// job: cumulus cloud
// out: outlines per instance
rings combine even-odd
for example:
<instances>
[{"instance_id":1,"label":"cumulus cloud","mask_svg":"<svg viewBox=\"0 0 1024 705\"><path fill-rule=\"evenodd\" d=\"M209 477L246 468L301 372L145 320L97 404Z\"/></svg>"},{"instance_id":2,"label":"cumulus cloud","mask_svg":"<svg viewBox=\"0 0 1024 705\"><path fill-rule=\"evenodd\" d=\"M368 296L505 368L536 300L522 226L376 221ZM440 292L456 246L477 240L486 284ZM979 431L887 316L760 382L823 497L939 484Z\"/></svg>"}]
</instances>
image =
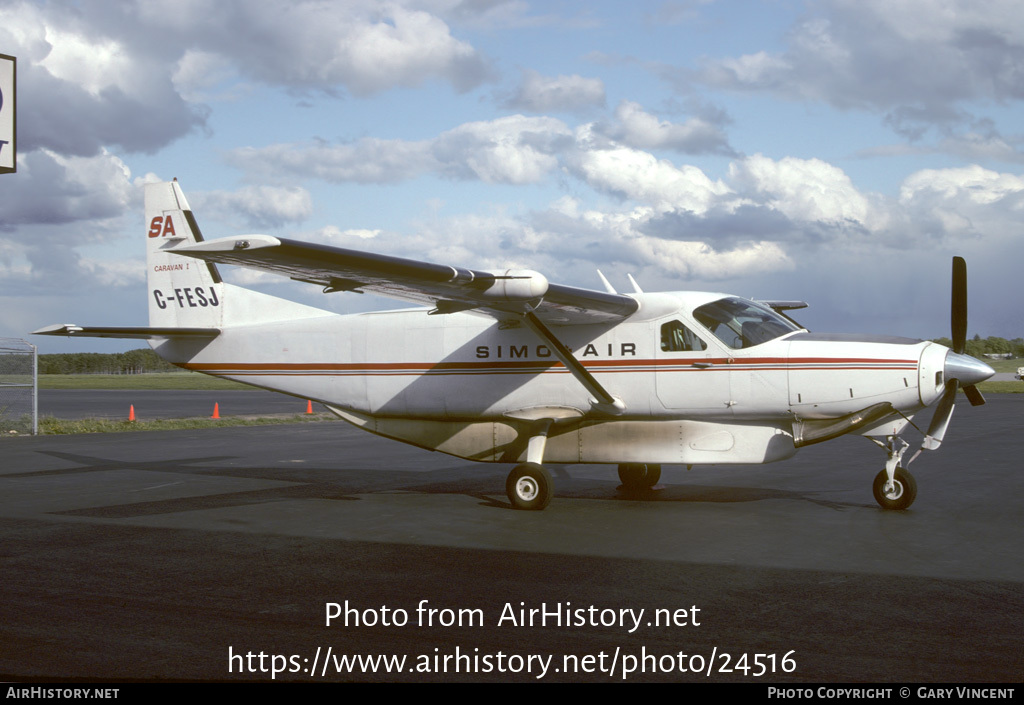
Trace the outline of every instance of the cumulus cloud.
<instances>
[{"instance_id":1,"label":"cumulus cloud","mask_svg":"<svg viewBox=\"0 0 1024 705\"><path fill-rule=\"evenodd\" d=\"M300 222L308 218L313 212L312 198L308 191L300 187L249 186L233 192L219 191L208 192L199 195L196 208L211 217L226 221L241 221L250 227L259 228L275 228Z\"/></svg>"},{"instance_id":2,"label":"cumulus cloud","mask_svg":"<svg viewBox=\"0 0 1024 705\"><path fill-rule=\"evenodd\" d=\"M817 159L801 159L789 157L776 161L761 155L754 155L732 163L729 168L729 181L746 196L758 203L768 206L795 220L835 223L854 223L873 230L880 227L883 216L874 210L869 200L855 188L849 177L839 168Z\"/></svg>"},{"instance_id":3,"label":"cumulus cloud","mask_svg":"<svg viewBox=\"0 0 1024 705\"><path fill-rule=\"evenodd\" d=\"M66 156L43 149L19 155L17 176L6 178L0 193L0 230L14 231L17 226L40 224L51 225L112 218L122 215L130 205L139 200L127 167L118 157L105 152L90 157Z\"/></svg>"},{"instance_id":4,"label":"cumulus cloud","mask_svg":"<svg viewBox=\"0 0 1024 705\"><path fill-rule=\"evenodd\" d=\"M576 75L561 75L553 77L543 76L534 70L525 70L523 74L522 80L515 94L506 102L506 106L512 109L539 113L567 111L578 111L596 107L603 107L605 103L605 90L603 81L596 78L587 78Z\"/></svg>"},{"instance_id":5,"label":"cumulus cloud","mask_svg":"<svg viewBox=\"0 0 1024 705\"><path fill-rule=\"evenodd\" d=\"M360 97L399 87L417 86L431 79L446 81L460 91L471 89L491 76L487 60L468 43L453 36L445 21L410 2L377 3L366 0L344 3L323 3L312 0L231 0L215 3L170 0L132 1L89 6L88 11L75 5L14 2L0 6L0 46L19 57L20 150L44 148L66 155L92 156L106 146L137 152L155 152L193 130L205 126L209 111L200 101L236 90L239 80L257 81L294 90L347 91Z\"/></svg>"},{"instance_id":6,"label":"cumulus cloud","mask_svg":"<svg viewBox=\"0 0 1024 705\"><path fill-rule=\"evenodd\" d=\"M81 252L92 247L110 250L130 231L141 236L141 221L128 222L124 214L130 211L142 212L142 194L126 166L119 158L104 151L94 157L67 156L40 149L18 155L18 173L5 177L0 192L0 296L56 296L72 290L83 296L104 286L129 285L143 277L144 268L136 262L137 272L124 277L126 270L117 263L98 258L83 257ZM130 252L134 255L141 253L141 244Z\"/></svg>"},{"instance_id":7,"label":"cumulus cloud","mask_svg":"<svg viewBox=\"0 0 1024 705\"><path fill-rule=\"evenodd\" d=\"M465 123L430 140L414 141L365 138L349 144L275 145L267 147L236 150L227 156L231 163L250 172L266 176L283 172L306 178L313 177L332 182L393 183L415 178L427 172L437 173L450 178L479 180L489 183L525 184L539 181L558 166L557 154L561 144L572 139L572 133L564 123L553 118L515 115L488 121Z\"/></svg>"},{"instance_id":8,"label":"cumulus cloud","mask_svg":"<svg viewBox=\"0 0 1024 705\"><path fill-rule=\"evenodd\" d=\"M365 138L347 143L282 144L233 150L226 157L231 164L245 170L251 178L270 179L283 177L316 178L332 182L397 183L431 173L453 179L517 185L539 182L562 170L575 175L597 190L653 204L672 204L698 211L706 210L709 199L727 193L722 183L708 178L700 169L655 158L650 152L629 145L633 141L653 147L684 148L697 151L722 147L724 139L719 132L698 119L679 126L657 120L633 103L618 112L625 119L617 129L591 122L574 129L552 117L514 115L487 121L465 123L426 140Z\"/></svg>"},{"instance_id":9,"label":"cumulus cloud","mask_svg":"<svg viewBox=\"0 0 1024 705\"><path fill-rule=\"evenodd\" d=\"M183 100L174 88L163 63L158 59L141 53L121 38L112 37L104 27L89 29L75 11L15 2L0 7L0 47L19 57L19 149L24 152L42 148L66 155L89 156L98 155L104 146L118 146L129 151L152 152L204 123L204 110Z\"/></svg>"},{"instance_id":10,"label":"cumulus cloud","mask_svg":"<svg viewBox=\"0 0 1024 705\"><path fill-rule=\"evenodd\" d=\"M611 139L639 149L668 149L690 154L712 153L735 155L721 126L703 117L693 117L681 124L661 120L637 103L630 101L622 101L615 110L615 122L609 125L599 125L594 128Z\"/></svg>"},{"instance_id":11,"label":"cumulus cloud","mask_svg":"<svg viewBox=\"0 0 1024 705\"><path fill-rule=\"evenodd\" d=\"M161 0L138 4L137 13L146 26L156 27L193 49L229 59L240 74L262 82L289 87L331 91L342 86L357 95L368 95L400 86L417 86L430 79L446 80L459 90L469 90L488 78L490 70L486 59L468 43L453 37L447 24L435 14L418 8L411 2L380 3L364 0L342 3L324 3L313 0L226 0L215 4Z\"/></svg>"},{"instance_id":12,"label":"cumulus cloud","mask_svg":"<svg viewBox=\"0 0 1024 705\"><path fill-rule=\"evenodd\" d=\"M99 259L84 257L79 262L79 266L100 286L109 288L122 287L130 287L144 284L146 280L146 270L145 261L142 257L124 260Z\"/></svg>"},{"instance_id":13,"label":"cumulus cloud","mask_svg":"<svg viewBox=\"0 0 1024 705\"><path fill-rule=\"evenodd\" d=\"M927 131L936 127L941 137L948 138L968 129L977 134L972 125L978 119L964 108L974 102L999 103L1024 99L1024 86L1020 68L1024 63L1024 23L1020 23L1020 7L1016 0L991 0L981 3L968 0L905 0L897 3L884 0L828 0L811 5L809 15L791 29L785 50L775 53L764 51L706 61L699 69L674 71L675 78L732 90L769 92L793 99L822 101L842 109L865 109L885 114L887 124L909 140L921 139ZM958 141L961 151L972 146L972 141Z\"/></svg>"},{"instance_id":14,"label":"cumulus cloud","mask_svg":"<svg viewBox=\"0 0 1024 705\"><path fill-rule=\"evenodd\" d=\"M224 56L203 50L187 49L176 64L171 77L175 90L186 100L192 103L198 103L231 97L238 89L224 87L233 84L235 74L231 62Z\"/></svg>"},{"instance_id":15,"label":"cumulus cloud","mask_svg":"<svg viewBox=\"0 0 1024 705\"><path fill-rule=\"evenodd\" d=\"M320 141L310 144L278 144L265 147L236 149L226 156L228 162L262 178L272 178L277 174L285 173L305 177L322 179L329 182L392 183L410 179L438 167L430 151L430 143L425 141L386 140L377 138L365 138L352 143L332 144Z\"/></svg>"},{"instance_id":16,"label":"cumulus cloud","mask_svg":"<svg viewBox=\"0 0 1024 705\"><path fill-rule=\"evenodd\" d=\"M621 211L585 209L571 199L561 199L547 209L519 215L509 213L465 214L418 223L411 233L375 231L372 244L373 251L453 265L480 268L526 267L543 271L555 281L591 288L600 287L595 271L599 268L642 274L654 287L681 280L716 280L789 269L794 265L781 244L749 238L742 242L710 243L697 238L675 239L652 236L644 228L658 214L650 208L633 208ZM360 234L333 228L310 235L318 241L360 249L366 246Z\"/></svg>"},{"instance_id":17,"label":"cumulus cloud","mask_svg":"<svg viewBox=\"0 0 1024 705\"><path fill-rule=\"evenodd\" d=\"M663 209L683 209L698 213L706 212L712 204L730 196L731 190L721 181L711 179L697 167L689 165L677 166L668 160L659 159L647 152L622 146L614 146L609 148L581 149L573 156L572 165L575 172L594 188ZM581 130L582 142L587 142L586 129Z\"/></svg>"},{"instance_id":18,"label":"cumulus cloud","mask_svg":"<svg viewBox=\"0 0 1024 705\"><path fill-rule=\"evenodd\" d=\"M952 198L978 205L990 205L1009 198L1019 198L1024 191L1024 179L1017 175L993 172L976 165L966 167L943 169L930 169L918 171L907 178L901 187L900 196L902 202L910 202L918 199L926 192L947 200Z\"/></svg>"},{"instance_id":19,"label":"cumulus cloud","mask_svg":"<svg viewBox=\"0 0 1024 705\"><path fill-rule=\"evenodd\" d=\"M938 4L929 0L908 0L896 3L883 0L830 0L816 5L812 15L792 29L788 49L778 55L761 52L707 63L701 78L724 87L789 91L798 95L823 99L843 107L867 105L884 108L902 105L936 106L979 97L1001 100L1024 98L1024 88L1019 79L1019 67L1024 56L1024 27L1019 20L1019 5L1013 0L990 0L982 4L965 0L946 0Z\"/></svg>"},{"instance_id":20,"label":"cumulus cloud","mask_svg":"<svg viewBox=\"0 0 1024 705\"><path fill-rule=\"evenodd\" d=\"M477 178L485 182L519 184L537 182L558 166L557 154L566 145L571 143L571 133L562 121L547 117L527 117L516 115L491 121L468 123L442 134L432 143L431 152L441 167L442 173L455 178Z\"/></svg>"},{"instance_id":21,"label":"cumulus cloud","mask_svg":"<svg viewBox=\"0 0 1024 705\"><path fill-rule=\"evenodd\" d=\"M557 252L560 258L620 258L660 272L714 279L730 273L780 271L791 266L796 253L823 250L854 252L900 251L923 244L947 246L966 233L980 237L977 223L1020 218L1020 177L973 169L921 172L906 179L899 199L861 190L841 168L819 159L771 158L761 154L734 158L719 179L694 165L670 160L610 138L605 127L592 122L573 129L555 118L518 116L468 123L421 141L365 139L342 145L282 145L233 153L231 159L244 169L335 181L394 183L429 173L453 179L517 185L572 178L591 192L581 198L562 199L546 213L502 224L503 236L473 234L461 250L450 237L444 240L447 254L475 254L467 264L493 258L495 252L518 257L527 253ZM622 106L623 125L636 117L655 144L664 144L673 132L671 125L654 119L634 103ZM613 205L593 206L603 194L616 197ZM375 245L388 245L389 234L376 234ZM983 215L981 208L997 209L998 216ZM413 244L406 239L402 247L409 253Z\"/></svg>"},{"instance_id":22,"label":"cumulus cloud","mask_svg":"<svg viewBox=\"0 0 1024 705\"><path fill-rule=\"evenodd\" d=\"M615 252L637 261L652 262L656 253L675 268L710 277L733 268L754 271L753 264L737 265L746 256L761 269L788 266L785 247L848 244L851 238L870 241L881 238L894 223L905 224L910 219L902 209L878 195L862 193L842 170L821 160L786 157L776 161L760 154L736 159L727 168L725 178L713 178L696 166L672 161L610 139L591 123L573 130L554 118L512 116L492 121L466 123L429 140L413 141L364 139L348 145L280 146L236 152L230 158L246 169L286 171L289 175L340 181L394 182L430 173L455 179L507 184L524 184L571 175L597 194L611 194L619 200L622 208L606 210L586 209L576 200L562 201L556 210L566 238L543 237L544 247L575 237L587 240L597 259ZM537 240L535 223L531 230L517 229L515 250ZM662 123L650 125L656 136L667 129ZM720 265L697 265L698 255ZM635 105L626 107L630 114L646 114ZM572 253L586 251L575 241ZM609 242L619 243L619 250L609 249ZM490 257L478 246L476 255ZM654 240L675 244L650 244Z\"/></svg>"},{"instance_id":23,"label":"cumulus cloud","mask_svg":"<svg viewBox=\"0 0 1024 705\"><path fill-rule=\"evenodd\" d=\"M1020 225L1024 209L1024 177L1014 174L1000 173L974 165L958 168L921 170L908 177L900 188L899 207L911 215L917 232L930 238L956 241L984 239L992 241L1009 237L1015 239L1024 236L1024 226Z\"/></svg>"},{"instance_id":24,"label":"cumulus cloud","mask_svg":"<svg viewBox=\"0 0 1024 705\"><path fill-rule=\"evenodd\" d=\"M686 279L719 280L734 278L738 276L748 277L767 272L791 271L794 265L793 261L777 243L763 241L746 243L724 251L716 250L705 242L693 241L675 241L652 238L636 239L634 243L646 264L662 270L665 274Z\"/></svg>"}]
</instances>

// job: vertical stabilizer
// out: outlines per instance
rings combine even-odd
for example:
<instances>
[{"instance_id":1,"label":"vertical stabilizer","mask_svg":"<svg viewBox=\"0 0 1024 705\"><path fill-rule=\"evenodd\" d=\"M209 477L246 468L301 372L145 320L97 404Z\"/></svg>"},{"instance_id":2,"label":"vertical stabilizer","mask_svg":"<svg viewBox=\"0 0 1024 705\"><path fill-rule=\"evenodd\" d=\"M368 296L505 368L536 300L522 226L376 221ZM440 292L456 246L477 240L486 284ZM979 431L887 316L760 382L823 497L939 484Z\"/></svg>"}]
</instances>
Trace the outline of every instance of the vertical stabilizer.
<instances>
[{"instance_id":1,"label":"vertical stabilizer","mask_svg":"<svg viewBox=\"0 0 1024 705\"><path fill-rule=\"evenodd\" d=\"M155 327L193 327L220 328L223 323L224 286L215 265L197 262L167 252L171 247L203 241L202 236L191 210L177 181L147 184L145 188L145 216L147 244L147 265L149 297L149 324Z\"/></svg>"},{"instance_id":2,"label":"vertical stabilizer","mask_svg":"<svg viewBox=\"0 0 1024 705\"><path fill-rule=\"evenodd\" d=\"M197 222L176 179L170 182L150 183L145 185L145 215L147 250L147 272L149 296L149 323L150 327L169 328L174 327L216 329L270 322L335 315L329 312L223 282L216 265L172 253L173 248L204 241Z\"/></svg>"}]
</instances>

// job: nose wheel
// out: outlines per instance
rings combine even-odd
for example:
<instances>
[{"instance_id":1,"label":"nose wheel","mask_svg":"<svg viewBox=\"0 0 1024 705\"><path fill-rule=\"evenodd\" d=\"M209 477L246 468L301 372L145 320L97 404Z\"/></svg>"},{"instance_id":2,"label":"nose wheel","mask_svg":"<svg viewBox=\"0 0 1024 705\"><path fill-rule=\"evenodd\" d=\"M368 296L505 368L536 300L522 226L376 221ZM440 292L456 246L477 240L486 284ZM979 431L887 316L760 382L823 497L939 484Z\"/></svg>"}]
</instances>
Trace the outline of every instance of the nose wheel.
<instances>
[{"instance_id":1,"label":"nose wheel","mask_svg":"<svg viewBox=\"0 0 1024 705\"><path fill-rule=\"evenodd\" d=\"M876 477L873 484L873 491L875 499L883 509L894 510L903 510L908 508L916 498L917 486L914 477L907 471L900 467L896 467L893 480L889 480L888 471L883 469Z\"/></svg>"},{"instance_id":2,"label":"nose wheel","mask_svg":"<svg viewBox=\"0 0 1024 705\"><path fill-rule=\"evenodd\" d=\"M897 436L890 436L886 445L875 439L870 439L880 446L886 449L888 456L885 469L879 472L873 483L873 493L876 500L883 509L892 510L904 510L911 506L916 497L917 489L916 481L910 473L900 465L902 458L908 447L907 443Z\"/></svg>"}]
</instances>

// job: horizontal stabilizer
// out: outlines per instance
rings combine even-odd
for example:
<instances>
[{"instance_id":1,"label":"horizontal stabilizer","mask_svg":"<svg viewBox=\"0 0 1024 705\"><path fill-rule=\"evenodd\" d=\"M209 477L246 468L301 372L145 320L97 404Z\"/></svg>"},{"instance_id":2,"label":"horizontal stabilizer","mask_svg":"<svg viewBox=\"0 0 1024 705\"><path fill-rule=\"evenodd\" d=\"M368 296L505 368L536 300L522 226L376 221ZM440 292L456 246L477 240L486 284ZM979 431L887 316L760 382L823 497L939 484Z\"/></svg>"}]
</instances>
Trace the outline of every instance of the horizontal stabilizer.
<instances>
[{"instance_id":1,"label":"horizontal stabilizer","mask_svg":"<svg viewBox=\"0 0 1024 705\"><path fill-rule=\"evenodd\" d=\"M137 339L172 338L178 337L201 338L213 338L220 334L220 329L214 328L143 327L95 327L79 326L72 324L56 324L36 330L32 334L73 337L87 337Z\"/></svg>"}]
</instances>

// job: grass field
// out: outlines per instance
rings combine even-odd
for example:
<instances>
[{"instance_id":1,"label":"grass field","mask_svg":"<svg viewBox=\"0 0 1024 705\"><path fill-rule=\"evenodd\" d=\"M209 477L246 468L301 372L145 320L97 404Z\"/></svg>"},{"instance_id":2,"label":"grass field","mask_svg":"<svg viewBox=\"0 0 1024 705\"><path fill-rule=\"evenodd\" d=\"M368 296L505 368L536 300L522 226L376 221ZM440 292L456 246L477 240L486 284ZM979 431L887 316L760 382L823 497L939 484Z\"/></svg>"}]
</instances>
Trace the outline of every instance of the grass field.
<instances>
[{"instance_id":1,"label":"grass field","mask_svg":"<svg viewBox=\"0 0 1024 705\"><path fill-rule=\"evenodd\" d=\"M125 375L38 375L39 389L84 389L107 390L223 390L252 389L256 388L233 381L193 372L184 371L178 372Z\"/></svg>"},{"instance_id":2,"label":"grass field","mask_svg":"<svg viewBox=\"0 0 1024 705\"><path fill-rule=\"evenodd\" d=\"M984 394L1017 393L1024 393L1024 382L1017 380L1011 381L1002 381L984 382L978 385L979 390Z\"/></svg>"},{"instance_id":3,"label":"grass field","mask_svg":"<svg viewBox=\"0 0 1024 705\"><path fill-rule=\"evenodd\" d=\"M1024 381L1016 380L1009 381L990 381L979 384L978 387L983 394L1014 393L1024 393ZM1016 373L1018 367L1024 367L1024 359L1019 359L1001 360L995 360L985 359L984 362L994 369L998 373Z\"/></svg>"},{"instance_id":4,"label":"grass field","mask_svg":"<svg viewBox=\"0 0 1024 705\"><path fill-rule=\"evenodd\" d=\"M1024 359L1020 358L1004 360L995 360L985 359L984 362L994 369L997 373L1002 372L1016 372L1018 367L1024 367Z\"/></svg>"},{"instance_id":5,"label":"grass field","mask_svg":"<svg viewBox=\"0 0 1024 705\"><path fill-rule=\"evenodd\" d=\"M206 417L183 419L157 419L142 421L134 421L103 419L60 419L50 416L40 417L39 422L39 433L49 435L146 431L186 430L246 426L257 426L334 421L338 418L328 413L319 413L312 415L302 415L294 414L257 417L233 416L215 420Z\"/></svg>"}]
</instances>

